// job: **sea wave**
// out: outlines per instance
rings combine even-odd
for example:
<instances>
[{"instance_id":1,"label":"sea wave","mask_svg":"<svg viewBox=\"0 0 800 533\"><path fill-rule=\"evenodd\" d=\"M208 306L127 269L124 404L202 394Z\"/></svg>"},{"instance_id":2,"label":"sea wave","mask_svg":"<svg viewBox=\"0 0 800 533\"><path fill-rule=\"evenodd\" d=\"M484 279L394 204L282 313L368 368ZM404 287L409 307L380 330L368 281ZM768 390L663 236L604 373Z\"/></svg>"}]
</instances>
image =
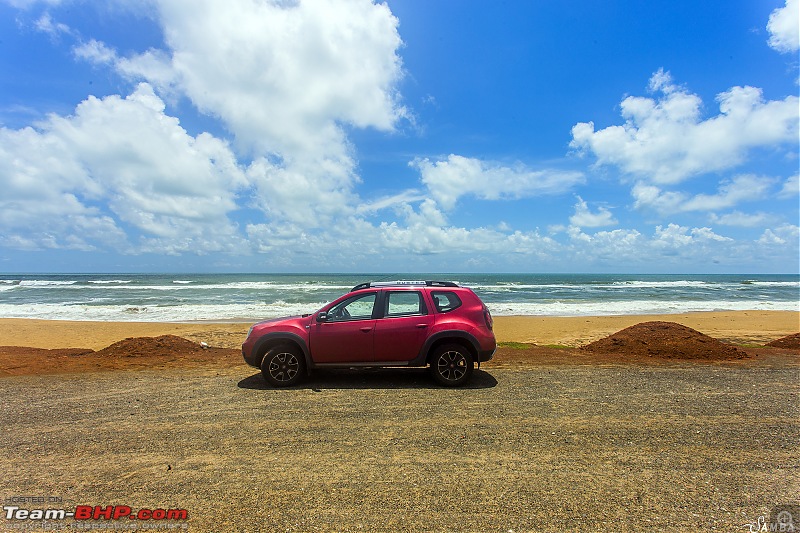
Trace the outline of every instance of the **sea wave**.
<instances>
[{"instance_id":1,"label":"sea wave","mask_svg":"<svg viewBox=\"0 0 800 533\"><path fill-rule=\"evenodd\" d=\"M50 288L71 286L76 284L79 282L76 280L21 280L17 286L24 287L48 287Z\"/></svg>"},{"instance_id":2,"label":"sea wave","mask_svg":"<svg viewBox=\"0 0 800 533\"><path fill-rule=\"evenodd\" d=\"M291 283L285 284L266 281L262 282L231 282L215 284L196 284L192 281L174 280L170 284L158 285L154 284L138 285L131 280L90 280L85 284L80 284L77 280L63 281L39 280L25 280L18 282L14 280L0 280L0 287L7 288L28 288L51 289L68 288L72 290L83 289L87 290L154 291L163 291L212 290L216 291L237 290L258 290L310 292L319 291L349 291L353 285L336 285L320 283Z\"/></svg>"},{"instance_id":3,"label":"sea wave","mask_svg":"<svg viewBox=\"0 0 800 533\"><path fill-rule=\"evenodd\" d=\"M748 300L736 301L718 300L714 301L702 300L684 300L664 301L642 300L629 300L625 301L593 301L589 302L569 301L543 302L500 302L486 303L494 316L532 315L537 316L595 316L657 314L679 314L689 312L767 310L780 311L800 311L800 303L796 302Z\"/></svg>"},{"instance_id":4,"label":"sea wave","mask_svg":"<svg viewBox=\"0 0 800 533\"><path fill-rule=\"evenodd\" d=\"M690 287L696 288L698 287L705 288L722 286L726 283L692 280L658 281L646 281L630 280L628 281L621 281L613 282L611 286L616 287L629 288L633 287L640 288L667 288Z\"/></svg>"},{"instance_id":5,"label":"sea wave","mask_svg":"<svg viewBox=\"0 0 800 533\"><path fill-rule=\"evenodd\" d=\"M0 317L82 321L122 321L165 322L230 321L253 322L263 319L311 313L322 307L326 302L296 303L279 300L270 303L157 305L138 304L132 305L90 305L79 303L69 305L46 303L21 305L11 304L0 304ZM703 301L699 300L659 302L648 300L579 302L573 301L537 302L495 302L486 304L494 316L528 315L533 316L595 316L651 314L677 314L689 312L765 310L772 311L800 311L800 302L753 301Z\"/></svg>"},{"instance_id":6,"label":"sea wave","mask_svg":"<svg viewBox=\"0 0 800 533\"><path fill-rule=\"evenodd\" d=\"M26 318L50 320L85 321L150 322L238 321L245 322L254 322L262 319L311 313L323 306L324 302L312 304L304 304L281 302L272 303L226 304L193 304L164 306L152 305L90 305L82 304L66 305L45 303L29 305L0 304L0 317L11 318Z\"/></svg>"}]
</instances>

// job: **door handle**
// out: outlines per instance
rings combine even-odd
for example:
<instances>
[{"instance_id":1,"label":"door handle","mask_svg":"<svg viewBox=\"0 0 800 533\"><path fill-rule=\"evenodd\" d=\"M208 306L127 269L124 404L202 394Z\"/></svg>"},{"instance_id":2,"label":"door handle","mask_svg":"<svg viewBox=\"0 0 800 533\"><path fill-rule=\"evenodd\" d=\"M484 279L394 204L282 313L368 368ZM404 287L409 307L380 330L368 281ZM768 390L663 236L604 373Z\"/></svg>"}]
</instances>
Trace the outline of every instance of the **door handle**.
<instances>
[{"instance_id":1,"label":"door handle","mask_svg":"<svg viewBox=\"0 0 800 533\"><path fill-rule=\"evenodd\" d=\"M424 328L428 327L428 324L427 324L421 323L423 324L416 324L416 327L419 328Z\"/></svg>"},{"instance_id":2,"label":"door handle","mask_svg":"<svg viewBox=\"0 0 800 533\"><path fill-rule=\"evenodd\" d=\"M373 328L369 327L361 327L360 330L361 331L365 333L369 332Z\"/></svg>"}]
</instances>

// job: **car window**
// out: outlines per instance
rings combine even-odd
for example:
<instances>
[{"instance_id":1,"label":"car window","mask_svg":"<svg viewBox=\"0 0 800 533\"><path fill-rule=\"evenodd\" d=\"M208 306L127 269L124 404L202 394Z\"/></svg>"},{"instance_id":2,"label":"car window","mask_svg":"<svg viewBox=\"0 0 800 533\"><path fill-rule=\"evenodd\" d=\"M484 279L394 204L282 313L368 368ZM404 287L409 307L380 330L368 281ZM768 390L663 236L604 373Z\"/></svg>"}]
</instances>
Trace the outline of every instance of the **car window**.
<instances>
[{"instance_id":1,"label":"car window","mask_svg":"<svg viewBox=\"0 0 800 533\"><path fill-rule=\"evenodd\" d=\"M376 297L376 293L371 293L354 297L342 302L331 308L328 312L328 321L338 321L359 320L368 319L372 317Z\"/></svg>"},{"instance_id":2,"label":"car window","mask_svg":"<svg viewBox=\"0 0 800 533\"><path fill-rule=\"evenodd\" d=\"M442 313L454 310L463 304L457 294L449 291L437 291L431 293L437 311Z\"/></svg>"},{"instance_id":3,"label":"car window","mask_svg":"<svg viewBox=\"0 0 800 533\"><path fill-rule=\"evenodd\" d=\"M424 315L428 313L421 293L417 291L390 291L387 296L387 300L386 317L395 317L419 315Z\"/></svg>"}]
</instances>

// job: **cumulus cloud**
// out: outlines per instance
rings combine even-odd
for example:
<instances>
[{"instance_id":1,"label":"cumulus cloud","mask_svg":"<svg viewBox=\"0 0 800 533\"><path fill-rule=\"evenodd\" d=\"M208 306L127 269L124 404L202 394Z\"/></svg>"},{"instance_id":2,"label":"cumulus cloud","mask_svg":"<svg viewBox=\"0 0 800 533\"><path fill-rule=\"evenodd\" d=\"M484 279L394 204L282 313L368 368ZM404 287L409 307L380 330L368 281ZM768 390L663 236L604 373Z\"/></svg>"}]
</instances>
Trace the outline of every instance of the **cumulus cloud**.
<instances>
[{"instance_id":1,"label":"cumulus cloud","mask_svg":"<svg viewBox=\"0 0 800 533\"><path fill-rule=\"evenodd\" d=\"M656 247L681 248L697 242L730 242L734 239L718 235L714 231L707 227L697 228L690 228L671 223L665 227L660 225L655 228L655 238L653 242Z\"/></svg>"},{"instance_id":2,"label":"cumulus cloud","mask_svg":"<svg viewBox=\"0 0 800 533\"><path fill-rule=\"evenodd\" d=\"M618 263L625 262L632 264L641 261L643 257L642 252L647 248L648 242L647 237L635 229L617 229L609 231L599 231L592 233L586 232L576 226L571 226L566 230L570 241L565 247L565 251L577 264L586 265L608 262Z\"/></svg>"},{"instance_id":3,"label":"cumulus cloud","mask_svg":"<svg viewBox=\"0 0 800 533\"><path fill-rule=\"evenodd\" d=\"M305 0L298 2L237 0L223 3L207 0L193 3L190 9L178 0L154 0L155 18L164 31L165 47L123 56L111 46L93 39L73 47L74 56L100 66L110 66L128 80L144 80L164 97L187 97L199 111L219 119L231 134L242 158L252 158L243 175L252 186L253 196L247 206L263 211L270 224L296 225L306 229L325 227L352 211L366 213L380 207L387 199L358 208L360 201L354 190L359 181L354 152L345 132L348 127L371 128L390 133L407 114L396 88L404 73L398 51L402 43L397 28L399 23L386 5L364 0ZM267 235L256 223L252 235Z\"/></svg>"},{"instance_id":4,"label":"cumulus cloud","mask_svg":"<svg viewBox=\"0 0 800 533\"><path fill-rule=\"evenodd\" d=\"M221 119L241 144L258 154L273 153L289 161L319 153L334 159L348 157L348 147L340 123L391 131L406 113L395 87L402 76L402 66L397 50L402 43L397 30L398 21L385 4L374 4L367 0L304 0L300 2L257 2L242 0L221 3L210 0L196 2L187 10L184 3L176 0L158 0L156 4L168 47L165 51L152 50L117 60L117 68L127 76L141 76L162 89L177 90L188 97L199 109Z\"/></svg>"},{"instance_id":5,"label":"cumulus cloud","mask_svg":"<svg viewBox=\"0 0 800 533\"><path fill-rule=\"evenodd\" d=\"M304 0L300 2L258 2L242 0L221 3L211 0L194 2L190 10L178 0L157 0L158 19L164 31L167 48L112 59L117 71L130 79L144 78L165 94L185 95L202 112L220 119L232 134L239 149L255 158L248 174L258 196L253 204L275 220L306 221L310 226L326 224L354 199L353 189L359 181L354 154L344 127L372 128L390 133L407 113L396 88L403 74L398 50L402 43L397 28L399 23L385 4L374 4L368 0ZM83 52L86 57L103 61L109 56L104 48L96 45Z\"/></svg>"},{"instance_id":6,"label":"cumulus cloud","mask_svg":"<svg viewBox=\"0 0 800 533\"><path fill-rule=\"evenodd\" d=\"M458 254L499 254L503 256L524 254L532 258L549 258L561 248L551 237L539 235L538 231L526 232L517 231L505 232L485 227L467 228L448 225L440 226L416 222L406 225L383 222L379 228L386 249L425 255Z\"/></svg>"},{"instance_id":7,"label":"cumulus cloud","mask_svg":"<svg viewBox=\"0 0 800 533\"><path fill-rule=\"evenodd\" d=\"M800 228L796 225L787 224L773 229L766 229L758 241L759 244L770 246L778 245L782 246L787 244L792 245L795 249L798 245L798 239L800 239ZM787 268L791 269L797 265L787 265ZM795 260L798 258L795 254Z\"/></svg>"},{"instance_id":8,"label":"cumulus cloud","mask_svg":"<svg viewBox=\"0 0 800 533\"><path fill-rule=\"evenodd\" d=\"M409 164L420 171L422 181L438 204L448 210L453 209L461 196L474 196L480 199L490 200L513 199L563 193L584 181L584 175L579 172L552 170L532 170L521 164L513 167L506 166L477 159L452 154L443 160L416 159Z\"/></svg>"},{"instance_id":9,"label":"cumulus cloud","mask_svg":"<svg viewBox=\"0 0 800 533\"><path fill-rule=\"evenodd\" d=\"M573 127L570 146L579 152L594 154L599 165L612 165L620 168L626 174L658 184L676 184L694 176L733 168L744 162L750 150L759 147L795 143L798 137L798 107L800 100L795 96L789 96L783 100L764 101L761 89L753 87L734 87L717 96L720 114L706 119L701 118L702 101L699 97L674 84L668 72L659 69L650 80L650 89L661 94L656 98L629 96L622 101L620 110L626 123L596 130L593 122L580 122Z\"/></svg>"},{"instance_id":10,"label":"cumulus cloud","mask_svg":"<svg viewBox=\"0 0 800 533\"><path fill-rule=\"evenodd\" d=\"M617 224L617 220L613 216L611 212L606 208L601 206L596 213L591 212L586 201L578 195L574 213L570 218L570 225L578 227L597 227L608 226Z\"/></svg>"},{"instance_id":11,"label":"cumulus cloud","mask_svg":"<svg viewBox=\"0 0 800 533\"><path fill-rule=\"evenodd\" d=\"M786 0L785 6L774 10L771 14L768 21L767 28L770 35L768 42L769 46L778 51L784 53L789 53L797 51L800 47L800 0Z\"/></svg>"},{"instance_id":12,"label":"cumulus cloud","mask_svg":"<svg viewBox=\"0 0 800 533\"><path fill-rule=\"evenodd\" d=\"M192 138L180 125L177 119L164 114L164 104L148 84L140 84L129 97L110 96L102 99L90 97L77 106L73 116L52 115L34 128L0 130L0 179L5 192L0 204L3 214L0 222L9 236L33 227L41 228L37 237L27 239L43 247L87 248L100 244L124 251L160 251L170 253L185 251L209 251L229 248L236 231L227 214L236 209L236 190L246 186L247 180L226 143L205 133ZM141 236L140 248L127 245L126 228Z\"/></svg>"},{"instance_id":13,"label":"cumulus cloud","mask_svg":"<svg viewBox=\"0 0 800 533\"><path fill-rule=\"evenodd\" d=\"M661 268L670 263L695 265L715 261L731 262L736 256L735 241L729 237L721 235L707 227L694 228L673 223L656 226L650 235L635 229L623 228L607 231L587 232L575 226L571 226L566 230L570 241L561 248L562 255L568 256L575 262L583 265L602 264L618 265L625 264L629 266L647 264Z\"/></svg>"}]
</instances>

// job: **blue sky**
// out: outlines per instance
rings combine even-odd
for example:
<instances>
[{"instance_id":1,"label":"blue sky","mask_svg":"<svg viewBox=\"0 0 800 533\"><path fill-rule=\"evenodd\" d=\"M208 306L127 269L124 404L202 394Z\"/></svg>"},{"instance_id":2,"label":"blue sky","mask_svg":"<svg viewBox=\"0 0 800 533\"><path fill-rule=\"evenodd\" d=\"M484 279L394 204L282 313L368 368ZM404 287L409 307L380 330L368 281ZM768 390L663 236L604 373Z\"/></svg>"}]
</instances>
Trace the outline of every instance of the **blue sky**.
<instances>
[{"instance_id":1,"label":"blue sky","mask_svg":"<svg viewBox=\"0 0 800 533\"><path fill-rule=\"evenodd\" d=\"M207 272L460 272L795 273L799 271L798 100L798 1L641 2L623 1L410 1L323 0L139 1L0 0L0 272L188 271Z\"/></svg>"}]
</instances>

